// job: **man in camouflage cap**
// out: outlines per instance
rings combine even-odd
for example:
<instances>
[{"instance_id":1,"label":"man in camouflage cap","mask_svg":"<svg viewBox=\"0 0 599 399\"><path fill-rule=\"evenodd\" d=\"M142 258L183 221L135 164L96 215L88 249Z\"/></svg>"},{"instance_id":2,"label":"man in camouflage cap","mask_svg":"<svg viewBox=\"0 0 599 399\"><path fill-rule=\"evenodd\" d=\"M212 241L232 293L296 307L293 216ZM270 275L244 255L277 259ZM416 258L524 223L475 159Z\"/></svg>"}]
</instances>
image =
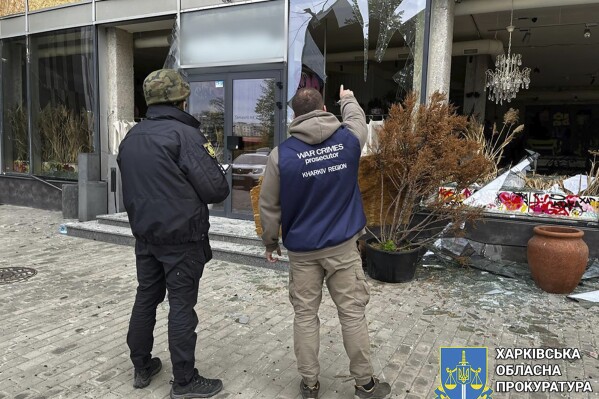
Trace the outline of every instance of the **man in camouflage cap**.
<instances>
[{"instance_id":1,"label":"man in camouflage cap","mask_svg":"<svg viewBox=\"0 0 599 399\"><path fill-rule=\"evenodd\" d=\"M187 99L190 94L190 87L188 83L184 81L180 74L176 71L171 69L162 69L153 72L148 75L144 81L143 85L144 95L148 106L156 104L167 103L178 103Z\"/></svg>"},{"instance_id":2,"label":"man in camouflage cap","mask_svg":"<svg viewBox=\"0 0 599 399\"><path fill-rule=\"evenodd\" d=\"M194 308L197 302L199 282L205 265L212 257L208 236L209 224L208 204L223 202L229 194L229 188L222 168L217 161L210 144L200 132L198 120L183 110L191 89L176 70L163 69L151 73L144 81L143 88L148 107L147 118L131 129L120 145L117 160L121 170L124 202L136 244L135 248L138 286L129 326L127 342L131 352L130 356L134 366L134 388L145 388L162 367L159 357L152 358L153 332L156 321L156 308L164 299L168 288L169 311L168 336L174 379L170 395L174 399L211 397L223 389L222 380L203 378L195 367L196 328L198 321Z\"/></svg>"}]
</instances>

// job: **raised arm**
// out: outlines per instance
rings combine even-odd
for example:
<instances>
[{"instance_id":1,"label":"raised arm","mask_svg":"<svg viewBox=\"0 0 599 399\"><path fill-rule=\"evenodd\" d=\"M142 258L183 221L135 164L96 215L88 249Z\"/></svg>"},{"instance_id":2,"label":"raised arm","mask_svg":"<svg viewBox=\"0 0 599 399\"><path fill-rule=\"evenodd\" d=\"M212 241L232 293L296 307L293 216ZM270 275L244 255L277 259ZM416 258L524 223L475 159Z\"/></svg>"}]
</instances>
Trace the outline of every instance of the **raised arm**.
<instances>
[{"instance_id":1,"label":"raised arm","mask_svg":"<svg viewBox=\"0 0 599 399\"><path fill-rule=\"evenodd\" d=\"M345 90L343 85L340 86L340 98L341 110L343 122L349 129L359 140L360 144L360 148L363 148L367 139L368 131L365 114L354 96L353 91L349 90Z\"/></svg>"}]
</instances>

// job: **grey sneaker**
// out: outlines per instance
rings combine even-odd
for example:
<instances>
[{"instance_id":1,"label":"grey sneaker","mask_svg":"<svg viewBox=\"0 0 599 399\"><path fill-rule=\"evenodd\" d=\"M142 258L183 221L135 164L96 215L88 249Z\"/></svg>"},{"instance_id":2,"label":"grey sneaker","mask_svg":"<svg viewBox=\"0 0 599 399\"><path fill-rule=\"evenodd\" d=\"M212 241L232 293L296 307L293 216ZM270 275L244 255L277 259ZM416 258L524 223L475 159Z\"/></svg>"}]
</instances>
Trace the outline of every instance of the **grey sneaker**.
<instances>
[{"instance_id":1,"label":"grey sneaker","mask_svg":"<svg viewBox=\"0 0 599 399\"><path fill-rule=\"evenodd\" d=\"M203 377L199 374L197 369L194 369L194 376L188 384L183 386L176 383L173 383L170 394L170 399L210 398L220 392L223 388L223 382L219 379L210 379Z\"/></svg>"},{"instance_id":2,"label":"grey sneaker","mask_svg":"<svg viewBox=\"0 0 599 399\"><path fill-rule=\"evenodd\" d=\"M373 377L374 383L374 387L369 390L364 389L364 387L356 385L355 388L355 394L354 398L361 399L383 399L387 397L391 392L391 388L389 384L385 382L381 382L375 377Z\"/></svg>"},{"instance_id":3,"label":"grey sneaker","mask_svg":"<svg viewBox=\"0 0 599 399\"><path fill-rule=\"evenodd\" d=\"M161 370L162 366L161 360L157 357L151 359L150 364L147 368L143 369L135 369L134 374L134 378L133 387L138 389L147 387L150 383L153 376L155 375Z\"/></svg>"},{"instance_id":4,"label":"grey sneaker","mask_svg":"<svg viewBox=\"0 0 599 399\"><path fill-rule=\"evenodd\" d=\"M314 387L310 387L305 384L302 379L300 383L300 390L302 395L302 399L317 399L318 397L320 385L318 381Z\"/></svg>"}]
</instances>

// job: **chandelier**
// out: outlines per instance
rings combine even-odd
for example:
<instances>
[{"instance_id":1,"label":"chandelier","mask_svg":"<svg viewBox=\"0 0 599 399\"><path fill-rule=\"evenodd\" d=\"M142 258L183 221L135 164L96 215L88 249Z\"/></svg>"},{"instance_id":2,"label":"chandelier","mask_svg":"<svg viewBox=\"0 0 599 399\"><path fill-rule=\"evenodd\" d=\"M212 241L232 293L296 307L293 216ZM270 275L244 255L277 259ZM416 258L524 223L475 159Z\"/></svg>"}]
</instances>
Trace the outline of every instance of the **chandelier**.
<instances>
[{"instance_id":1,"label":"chandelier","mask_svg":"<svg viewBox=\"0 0 599 399\"><path fill-rule=\"evenodd\" d=\"M507 55L502 54L498 55L495 63L496 70L486 70L486 89L489 93L488 98L498 104L503 104L504 101L511 102L512 99L516 97L517 92L521 89L528 89L530 84L530 76L531 68L519 69L522 64L522 58L520 54L511 54L512 34L515 28L513 25L513 4L512 2L511 20L510 25L506 28L509 33L509 43Z\"/></svg>"}]
</instances>

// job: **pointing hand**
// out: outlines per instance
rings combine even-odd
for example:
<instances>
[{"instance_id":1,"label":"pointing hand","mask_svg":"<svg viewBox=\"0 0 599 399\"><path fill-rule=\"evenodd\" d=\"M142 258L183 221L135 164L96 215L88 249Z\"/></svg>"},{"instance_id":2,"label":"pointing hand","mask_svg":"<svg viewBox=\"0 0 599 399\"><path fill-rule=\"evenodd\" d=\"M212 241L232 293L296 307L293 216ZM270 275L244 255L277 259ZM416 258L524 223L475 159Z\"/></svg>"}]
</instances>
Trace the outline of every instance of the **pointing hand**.
<instances>
[{"instance_id":1,"label":"pointing hand","mask_svg":"<svg viewBox=\"0 0 599 399\"><path fill-rule=\"evenodd\" d=\"M344 85L341 85L339 95L340 99L344 97L345 96L349 96L349 95L353 96L354 95L353 91L344 89Z\"/></svg>"}]
</instances>

